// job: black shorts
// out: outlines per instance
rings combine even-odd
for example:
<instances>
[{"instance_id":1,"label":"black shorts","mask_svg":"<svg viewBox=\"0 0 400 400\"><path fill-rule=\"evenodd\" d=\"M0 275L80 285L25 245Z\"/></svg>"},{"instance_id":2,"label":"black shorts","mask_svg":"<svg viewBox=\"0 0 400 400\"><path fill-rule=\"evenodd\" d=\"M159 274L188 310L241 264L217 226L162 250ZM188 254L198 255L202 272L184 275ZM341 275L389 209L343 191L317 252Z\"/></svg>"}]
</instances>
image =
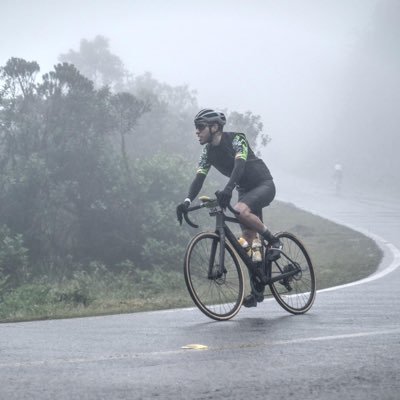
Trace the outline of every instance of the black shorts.
<instances>
[{"instance_id":1,"label":"black shorts","mask_svg":"<svg viewBox=\"0 0 400 400\"><path fill-rule=\"evenodd\" d=\"M249 190L241 189L243 188L238 187L238 201L246 204L255 215L261 215L262 208L266 207L271 203L275 196L276 192L275 186L273 180L267 180L261 182L259 186Z\"/></svg>"}]
</instances>

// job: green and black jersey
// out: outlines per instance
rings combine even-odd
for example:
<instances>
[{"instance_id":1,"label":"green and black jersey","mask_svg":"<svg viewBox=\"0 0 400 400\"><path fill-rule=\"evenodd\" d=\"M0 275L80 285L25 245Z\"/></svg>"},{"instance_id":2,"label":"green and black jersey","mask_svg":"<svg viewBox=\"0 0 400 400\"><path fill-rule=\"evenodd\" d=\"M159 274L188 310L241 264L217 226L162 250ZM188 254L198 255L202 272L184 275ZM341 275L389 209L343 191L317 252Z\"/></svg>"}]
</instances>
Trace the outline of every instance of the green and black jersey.
<instances>
[{"instance_id":1,"label":"green and black jersey","mask_svg":"<svg viewBox=\"0 0 400 400\"><path fill-rule=\"evenodd\" d=\"M270 172L264 162L256 156L250 147L246 137L244 133L223 132L219 146L213 146L208 142L204 147L198 165L197 173L206 175L212 165L224 175L230 177L234 167L235 159L242 159L246 162L244 172L240 179L236 184L242 189L249 190L259 185L263 181L272 179Z\"/></svg>"}]
</instances>

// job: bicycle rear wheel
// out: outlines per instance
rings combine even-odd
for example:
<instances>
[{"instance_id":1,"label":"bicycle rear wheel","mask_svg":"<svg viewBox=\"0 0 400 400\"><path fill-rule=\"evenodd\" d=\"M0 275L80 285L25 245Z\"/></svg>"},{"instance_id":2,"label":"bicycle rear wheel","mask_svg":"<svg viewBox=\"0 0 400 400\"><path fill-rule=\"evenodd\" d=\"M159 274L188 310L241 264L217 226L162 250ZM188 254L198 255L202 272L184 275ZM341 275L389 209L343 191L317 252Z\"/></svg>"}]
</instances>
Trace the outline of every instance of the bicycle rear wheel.
<instances>
[{"instance_id":1,"label":"bicycle rear wheel","mask_svg":"<svg viewBox=\"0 0 400 400\"><path fill-rule=\"evenodd\" d=\"M186 285L191 296L195 304L204 314L213 319L218 320L227 320L235 316L240 309L243 299L244 292L243 273L237 258L229 243L225 243L224 269L219 267L219 259L220 237L215 233L202 232L195 236L188 245L186 250L184 262L184 273Z\"/></svg>"},{"instance_id":2,"label":"bicycle rear wheel","mask_svg":"<svg viewBox=\"0 0 400 400\"><path fill-rule=\"evenodd\" d=\"M286 232L283 232L276 235L280 240L283 246L281 255L279 259L271 263L271 277L293 271L294 274L273 283L269 285L272 293L279 304L287 311L294 314L301 314L307 312L311 307L315 299L316 291L316 284L314 271L311 260L304 246L301 241L291 234Z\"/></svg>"}]
</instances>

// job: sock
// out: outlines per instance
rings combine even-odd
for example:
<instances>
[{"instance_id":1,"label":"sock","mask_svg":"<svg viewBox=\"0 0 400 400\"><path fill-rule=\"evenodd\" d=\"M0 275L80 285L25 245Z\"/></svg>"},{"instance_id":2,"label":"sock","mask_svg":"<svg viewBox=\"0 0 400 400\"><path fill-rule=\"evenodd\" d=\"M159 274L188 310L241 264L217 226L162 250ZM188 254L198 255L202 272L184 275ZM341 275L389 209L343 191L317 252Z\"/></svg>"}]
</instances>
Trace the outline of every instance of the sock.
<instances>
[{"instance_id":1,"label":"sock","mask_svg":"<svg viewBox=\"0 0 400 400\"><path fill-rule=\"evenodd\" d=\"M266 228L265 227L265 231L260 235L269 243L274 242L276 239L274 235Z\"/></svg>"}]
</instances>

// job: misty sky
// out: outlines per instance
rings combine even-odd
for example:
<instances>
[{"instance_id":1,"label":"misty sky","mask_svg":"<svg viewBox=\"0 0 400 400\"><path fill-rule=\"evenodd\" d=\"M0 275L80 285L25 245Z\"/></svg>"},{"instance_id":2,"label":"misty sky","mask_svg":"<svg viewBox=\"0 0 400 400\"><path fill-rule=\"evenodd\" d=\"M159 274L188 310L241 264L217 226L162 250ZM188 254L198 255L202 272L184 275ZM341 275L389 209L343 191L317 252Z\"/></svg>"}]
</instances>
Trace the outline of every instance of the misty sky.
<instances>
[{"instance_id":1,"label":"misty sky","mask_svg":"<svg viewBox=\"0 0 400 400\"><path fill-rule=\"evenodd\" d=\"M13 56L38 61L43 73L48 72L58 61L58 56L70 49L78 50L81 38L92 40L97 35L102 35L109 39L111 52L119 56L129 71L135 75L150 71L157 80L173 85L189 84L190 89L197 90L199 105L243 112L249 110L262 116L266 131L273 139L269 147L275 154L284 152L289 139L294 145L317 140L319 133L333 117L328 110L336 86L341 84L342 69L347 68L354 47L370 28L371 20L377 4L383 0L220 0L187 1L183 0L117 0L68 0L0 0L2 20L0 26L0 66Z\"/></svg>"}]
</instances>

